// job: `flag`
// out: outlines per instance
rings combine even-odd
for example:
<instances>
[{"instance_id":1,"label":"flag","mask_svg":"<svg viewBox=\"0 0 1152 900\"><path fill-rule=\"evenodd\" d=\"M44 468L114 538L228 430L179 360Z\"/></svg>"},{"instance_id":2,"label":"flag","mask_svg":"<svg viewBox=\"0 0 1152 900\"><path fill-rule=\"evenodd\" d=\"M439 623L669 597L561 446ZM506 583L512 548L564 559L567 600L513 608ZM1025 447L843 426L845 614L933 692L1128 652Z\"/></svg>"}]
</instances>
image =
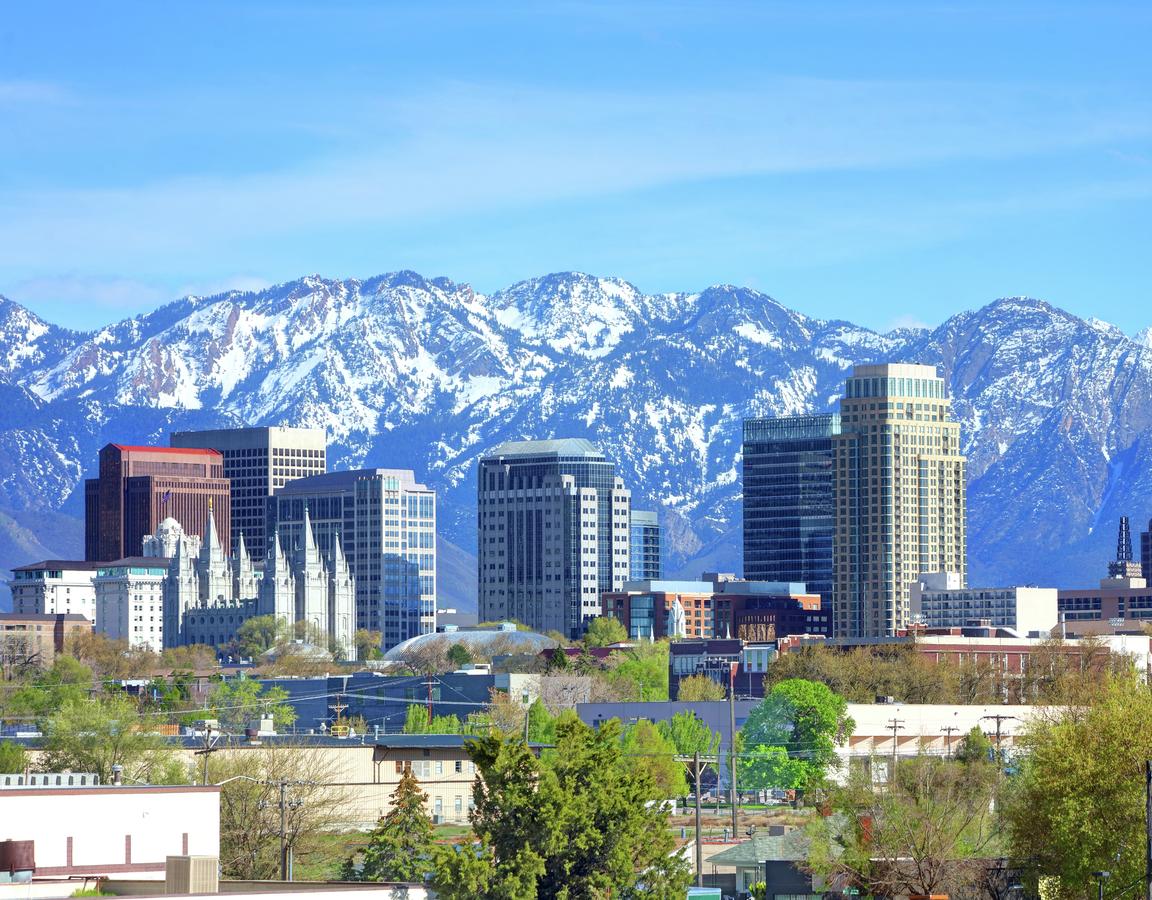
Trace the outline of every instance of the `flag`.
<instances>
[{"instance_id":1,"label":"flag","mask_svg":"<svg viewBox=\"0 0 1152 900\"><path fill-rule=\"evenodd\" d=\"M162 501L161 499L162 504L167 504L171 497L172 492L169 490L162 495Z\"/></svg>"}]
</instances>

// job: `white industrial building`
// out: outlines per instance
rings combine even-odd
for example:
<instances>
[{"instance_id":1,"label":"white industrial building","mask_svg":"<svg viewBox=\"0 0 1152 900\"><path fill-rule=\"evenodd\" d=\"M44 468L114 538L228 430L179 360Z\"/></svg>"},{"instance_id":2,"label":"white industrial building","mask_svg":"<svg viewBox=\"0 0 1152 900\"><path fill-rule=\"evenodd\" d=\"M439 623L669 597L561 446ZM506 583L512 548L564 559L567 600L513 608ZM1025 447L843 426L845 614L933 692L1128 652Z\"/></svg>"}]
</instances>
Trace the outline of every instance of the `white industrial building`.
<instances>
[{"instance_id":1,"label":"white industrial building","mask_svg":"<svg viewBox=\"0 0 1152 900\"><path fill-rule=\"evenodd\" d=\"M35 868L34 879L58 879L96 876L164 880L166 857L184 855L219 856L220 788L216 786L77 786L82 776L63 774L59 785L0 787L0 840L34 841Z\"/></svg>"}]
</instances>

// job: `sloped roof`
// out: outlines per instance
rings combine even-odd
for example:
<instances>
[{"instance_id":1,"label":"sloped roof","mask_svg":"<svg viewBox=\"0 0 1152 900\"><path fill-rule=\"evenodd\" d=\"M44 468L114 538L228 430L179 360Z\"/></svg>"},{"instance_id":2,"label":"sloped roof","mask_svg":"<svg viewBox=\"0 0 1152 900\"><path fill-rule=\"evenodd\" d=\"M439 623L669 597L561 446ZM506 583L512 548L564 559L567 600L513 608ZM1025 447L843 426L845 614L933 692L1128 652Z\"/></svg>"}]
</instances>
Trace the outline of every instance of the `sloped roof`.
<instances>
[{"instance_id":1,"label":"sloped roof","mask_svg":"<svg viewBox=\"0 0 1152 900\"><path fill-rule=\"evenodd\" d=\"M753 866L769 861L799 862L806 859L811 841L802 829L794 829L781 834L775 835L759 831L750 839L710 857L710 863L735 866Z\"/></svg>"}]
</instances>

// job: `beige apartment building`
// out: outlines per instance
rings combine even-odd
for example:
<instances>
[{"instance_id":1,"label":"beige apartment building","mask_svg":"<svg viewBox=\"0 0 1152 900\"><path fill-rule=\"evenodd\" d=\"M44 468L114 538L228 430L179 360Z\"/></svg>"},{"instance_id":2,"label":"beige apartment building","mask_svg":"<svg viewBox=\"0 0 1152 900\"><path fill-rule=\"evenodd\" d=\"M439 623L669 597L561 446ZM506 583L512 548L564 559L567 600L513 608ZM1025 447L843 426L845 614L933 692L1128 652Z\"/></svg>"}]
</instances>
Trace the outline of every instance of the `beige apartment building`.
<instances>
[{"instance_id":1,"label":"beige apartment building","mask_svg":"<svg viewBox=\"0 0 1152 900\"><path fill-rule=\"evenodd\" d=\"M934 366L904 364L856 365L840 402L841 433L835 437L835 499L833 625L836 637L886 637L907 626L910 618L910 586L922 572L953 572L959 574L961 587L966 585L966 461L960 450L960 425L953 417L946 385Z\"/></svg>"}]
</instances>

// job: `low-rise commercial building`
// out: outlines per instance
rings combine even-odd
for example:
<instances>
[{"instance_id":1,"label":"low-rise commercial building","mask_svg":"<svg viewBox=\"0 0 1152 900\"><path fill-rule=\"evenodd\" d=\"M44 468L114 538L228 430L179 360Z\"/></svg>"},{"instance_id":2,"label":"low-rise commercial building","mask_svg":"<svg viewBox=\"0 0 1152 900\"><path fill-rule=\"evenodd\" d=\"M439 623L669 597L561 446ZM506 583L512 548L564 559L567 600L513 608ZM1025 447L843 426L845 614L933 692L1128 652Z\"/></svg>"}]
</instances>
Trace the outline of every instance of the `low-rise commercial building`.
<instances>
[{"instance_id":1,"label":"low-rise commercial building","mask_svg":"<svg viewBox=\"0 0 1152 900\"><path fill-rule=\"evenodd\" d=\"M913 623L930 628L962 627L972 620L987 620L994 626L1012 629L1023 635L1047 636L1059 621L1057 589L1036 587L964 588L959 573L926 573L910 586L910 611Z\"/></svg>"},{"instance_id":2,"label":"low-rise commercial building","mask_svg":"<svg viewBox=\"0 0 1152 900\"><path fill-rule=\"evenodd\" d=\"M736 639L674 641L670 644L669 663L669 693L672 698L679 695L680 682L687 677L703 675L718 683L727 691L730 685L735 689L737 698L759 698L764 696L764 677L771 663L777 656L775 643L749 643Z\"/></svg>"},{"instance_id":3,"label":"low-rise commercial building","mask_svg":"<svg viewBox=\"0 0 1152 900\"><path fill-rule=\"evenodd\" d=\"M51 666L57 654L63 652L69 639L93 633L93 623L82 615L74 614L42 615L13 613L0 614L0 666L34 664L45 668Z\"/></svg>"},{"instance_id":4,"label":"low-rise commercial building","mask_svg":"<svg viewBox=\"0 0 1152 900\"><path fill-rule=\"evenodd\" d=\"M700 581L651 581L629 582L617 591L602 594L602 615L617 617L633 640L678 637L701 639L736 638L750 642L769 642L782 635L802 633L831 634L831 613L821 607L820 595L808 594L801 583L745 581L725 573L705 573ZM684 615L673 614L677 604ZM676 627L682 627L681 633L673 633Z\"/></svg>"},{"instance_id":5,"label":"low-rise commercial building","mask_svg":"<svg viewBox=\"0 0 1152 900\"><path fill-rule=\"evenodd\" d=\"M65 774L56 782L39 786L0 786L0 840L34 841L35 867L34 879L91 876L115 876L163 880L167 856L181 855L219 856L220 788L216 786L76 785L81 776Z\"/></svg>"}]
</instances>

